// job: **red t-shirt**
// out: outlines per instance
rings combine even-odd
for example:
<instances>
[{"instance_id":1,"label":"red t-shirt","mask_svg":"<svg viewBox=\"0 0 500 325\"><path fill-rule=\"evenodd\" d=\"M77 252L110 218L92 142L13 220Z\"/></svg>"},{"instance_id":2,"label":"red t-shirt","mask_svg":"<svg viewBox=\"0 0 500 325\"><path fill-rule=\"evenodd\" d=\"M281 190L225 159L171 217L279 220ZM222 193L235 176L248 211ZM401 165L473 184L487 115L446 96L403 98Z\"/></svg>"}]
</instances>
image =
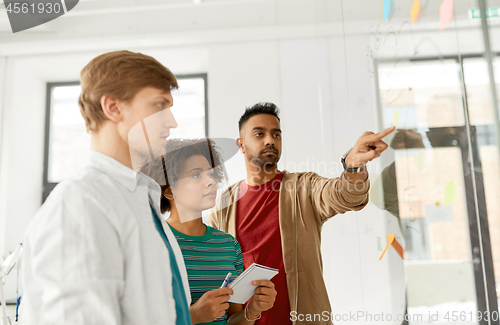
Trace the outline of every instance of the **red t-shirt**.
<instances>
[{"instance_id":1,"label":"red t-shirt","mask_svg":"<svg viewBox=\"0 0 500 325\"><path fill-rule=\"evenodd\" d=\"M254 324L292 324L290 317L290 308L283 262L281 238L279 224L279 191L283 175L281 171L276 177L266 183L259 186L248 186L244 181L240 183L239 196L237 203L236 234L242 250L245 269L254 262L273 268L279 269L279 273L271 280L274 284L277 294L274 306L268 311L262 313L262 318Z\"/></svg>"}]
</instances>

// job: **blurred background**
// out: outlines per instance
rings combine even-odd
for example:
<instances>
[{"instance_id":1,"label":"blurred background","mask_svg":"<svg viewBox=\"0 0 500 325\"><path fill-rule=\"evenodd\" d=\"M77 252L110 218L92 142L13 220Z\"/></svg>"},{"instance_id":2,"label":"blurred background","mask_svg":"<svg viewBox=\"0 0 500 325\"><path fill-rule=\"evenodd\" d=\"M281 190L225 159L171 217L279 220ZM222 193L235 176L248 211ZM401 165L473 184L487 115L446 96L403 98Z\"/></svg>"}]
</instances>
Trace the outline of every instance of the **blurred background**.
<instances>
[{"instance_id":1,"label":"blurred background","mask_svg":"<svg viewBox=\"0 0 500 325\"><path fill-rule=\"evenodd\" d=\"M325 278L337 324L499 324L500 264L500 23L500 0L102 0L80 0L75 8L63 16L35 28L12 34L5 7L0 7L0 255L6 257L21 241L26 227L53 187L85 165L91 144L77 105L80 71L93 57L106 52L125 49L153 56L178 75L180 87L175 93L173 112L180 126L171 133L177 137L238 137L238 121L245 108L262 101L275 102L281 110L283 150L279 168L291 171L314 171L325 177L338 177L342 171L340 158L365 130L377 132L396 124L397 130L384 140L391 146L379 159L369 164L371 184L370 203L364 210L335 216L324 225L322 246ZM226 163L231 183L245 177L244 159L239 153ZM6 283L7 300L15 303L17 278L12 272ZM405 250L403 260L391 246L379 261L391 233ZM355 322L345 316L361 312L365 314ZM380 314L393 316L381 321ZM408 322L400 321L406 315Z\"/></svg>"}]
</instances>

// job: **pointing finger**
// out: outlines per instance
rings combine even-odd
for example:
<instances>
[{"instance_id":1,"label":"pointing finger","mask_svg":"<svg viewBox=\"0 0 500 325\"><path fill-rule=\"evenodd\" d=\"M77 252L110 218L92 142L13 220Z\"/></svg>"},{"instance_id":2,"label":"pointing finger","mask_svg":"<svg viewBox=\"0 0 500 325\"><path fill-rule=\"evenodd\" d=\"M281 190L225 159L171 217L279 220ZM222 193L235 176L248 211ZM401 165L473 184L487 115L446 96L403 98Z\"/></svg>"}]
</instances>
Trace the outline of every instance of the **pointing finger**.
<instances>
[{"instance_id":1,"label":"pointing finger","mask_svg":"<svg viewBox=\"0 0 500 325\"><path fill-rule=\"evenodd\" d=\"M394 131L396 128L397 127L394 126L390 127L376 134L382 138L383 138Z\"/></svg>"},{"instance_id":2,"label":"pointing finger","mask_svg":"<svg viewBox=\"0 0 500 325\"><path fill-rule=\"evenodd\" d=\"M371 135L367 135L364 140L365 140L365 144L367 142L375 142L382 139L383 138L394 131L395 129L395 127L394 126L375 134Z\"/></svg>"}]
</instances>

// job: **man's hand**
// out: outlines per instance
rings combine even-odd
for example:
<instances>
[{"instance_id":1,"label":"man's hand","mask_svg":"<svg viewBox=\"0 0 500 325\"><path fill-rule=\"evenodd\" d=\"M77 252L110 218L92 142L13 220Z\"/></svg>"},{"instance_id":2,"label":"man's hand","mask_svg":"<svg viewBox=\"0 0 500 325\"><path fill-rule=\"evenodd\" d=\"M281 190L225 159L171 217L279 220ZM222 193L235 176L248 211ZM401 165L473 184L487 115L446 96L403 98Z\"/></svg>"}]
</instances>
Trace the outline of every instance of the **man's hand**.
<instances>
[{"instance_id":1,"label":"man's hand","mask_svg":"<svg viewBox=\"0 0 500 325\"><path fill-rule=\"evenodd\" d=\"M359 138L351 151L348 155L345 160L345 164L350 168L355 168L360 167L366 165L370 161L380 156L380 154L389 146L381 139L383 138L395 130L394 126L376 134L372 132L364 132L362 136Z\"/></svg>"},{"instance_id":2,"label":"man's hand","mask_svg":"<svg viewBox=\"0 0 500 325\"><path fill-rule=\"evenodd\" d=\"M231 288L226 287L209 291L204 294L200 298L197 302L190 306L190 311L192 322L193 324L202 323L206 323L211 322L220 317L224 315L226 311L229 307L228 301L233 292Z\"/></svg>"},{"instance_id":3,"label":"man's hand","mask_svg":"<svg viewBox=\"0 0 500 325\"><path fill-rule=\"evenodd\" d=\"M253 316L257 316L262 312L268 310L273 307L276 297L277 293L274 286L274 283L268 280L259 280L255 281L252 281L252 284L258 286L255 290L255 292L248 306L248 313Z\"/></svg>"}]
</instances>

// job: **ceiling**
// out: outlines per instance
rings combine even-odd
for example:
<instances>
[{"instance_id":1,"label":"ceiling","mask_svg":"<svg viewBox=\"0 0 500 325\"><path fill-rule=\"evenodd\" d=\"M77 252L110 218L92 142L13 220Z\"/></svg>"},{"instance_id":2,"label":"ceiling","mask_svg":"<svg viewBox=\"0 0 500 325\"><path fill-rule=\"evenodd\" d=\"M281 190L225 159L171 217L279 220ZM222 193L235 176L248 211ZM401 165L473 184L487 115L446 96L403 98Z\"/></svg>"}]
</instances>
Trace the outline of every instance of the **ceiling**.
<instances>
[{"instance_id":1,"label":"ceiling","mask_svg":"<svg viewBox=\"0 0 500 325\"><path fill-rule=\"evenodd\" d=\"M61 17L37 27L13 34L10 27L7 14L4 7L0 7L0 43L25 42L25 41L120 36L189 31L225 30L229 29L334 23L349 22L371 22L381 25L383 12L383 0L177 0L81 0L75 8ZM419 23L439 21L439 8L440 0L421 0L422 10ZM409 14L413 0L393 0L396 11L391 21L410 20ZM455 7L457 20L469 20L468 15L469 9L478 7L476 0L456 0Z\"/></svg>"}]
</instances>

